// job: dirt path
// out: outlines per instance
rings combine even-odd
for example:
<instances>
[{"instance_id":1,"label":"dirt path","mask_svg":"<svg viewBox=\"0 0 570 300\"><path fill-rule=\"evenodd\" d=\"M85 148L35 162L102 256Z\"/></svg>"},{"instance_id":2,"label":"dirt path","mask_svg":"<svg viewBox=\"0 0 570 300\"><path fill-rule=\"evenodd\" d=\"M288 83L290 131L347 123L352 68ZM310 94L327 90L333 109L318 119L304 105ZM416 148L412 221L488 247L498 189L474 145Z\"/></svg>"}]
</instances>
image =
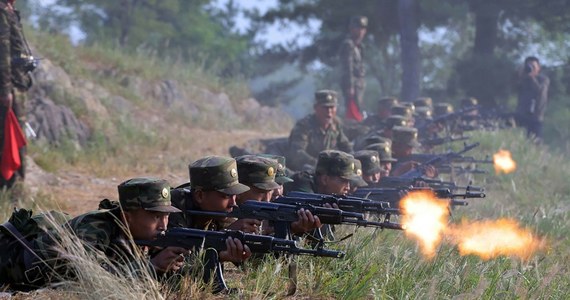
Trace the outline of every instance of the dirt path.
<instances>
[{"instance_id":1,"label":"dirt path","mask_svg":"<svg viewBox=\"0 0 570 300\"><path fill-rule=\"evenodd\" d=\"M190 134L184 138L186 142L173 143L164 153L155 154L143 163L120 166L126 171L119 174L111 174L107 176L98 176L86 169L67 167L54 173L45 172L30 159L26 183L33 195L53 198L61 208L72 215L77 215L97 208L98 202L105 198L116 200L117 196L116 188L119 183L129 178L139 176L155 176L167 179L174 187L189 180L187 165L198 158L209 155L229 155L228 148L233 145L241 145L250 139L279 137L286 136L286 133L262 133L251 130L240 130L224 131L196 129L186 131ZM164 166L156 173L148 174L144 164L152 165L156 163Z\"/></svg>"}]
</instances>

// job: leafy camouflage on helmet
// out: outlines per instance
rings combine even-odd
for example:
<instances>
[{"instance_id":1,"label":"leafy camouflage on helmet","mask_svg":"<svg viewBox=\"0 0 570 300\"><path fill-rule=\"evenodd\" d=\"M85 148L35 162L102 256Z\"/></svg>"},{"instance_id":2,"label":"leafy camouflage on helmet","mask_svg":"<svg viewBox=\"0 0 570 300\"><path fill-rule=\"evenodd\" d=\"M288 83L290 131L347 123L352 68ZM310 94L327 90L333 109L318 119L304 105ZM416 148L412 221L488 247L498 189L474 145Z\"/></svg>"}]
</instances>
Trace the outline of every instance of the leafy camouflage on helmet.
<instances>
[{"instance_id":1,"label":"leafy camouflage on helmet","mask_svg":"<svg viewBox=\"0 0 570 300\"><path fill-rule=\"evenodd\" d=\"M118 187L119 199L122 209L128 211L142 208L146 210L153 211L167 212L171 213L176 212L180 212L180 210L172 206L171 203L170 187L167 181L162 179L143 177L130 179L122 183Z\"/></svg>"},{"instance_id":2,"label":"leafy camouflage on helmet","mask_svg":"<svg viewBox=\"0 0 570 300\"><path fill-rule=\"evenodd\" d=\"M379 153L373 150L361 150L354 153L354 157L359 160L362 164L362 170L363 174L368 175L374 174L382 171L382 169L380 164L380 160Z\"/></svg>"},{"instance_id":3,"label":"leafy camouflage on helmet","mask_svg":"<svg viewBox=\"0 0 570 300\"><path fill-rule=\"evenodd\" d=\"M275 182L276 182L281 185L286 184L284 183L294 182L292 181L294 180L287 176L286 162L286 158L283 156L271 154L258 154L258 157L259 156L275 160L277 161L277 168L275 178Z\"/></svg>"},{"instance_id":4,"label":"leafy camouflage on helmet","mask_svg":"<svg viewBox=\"0 0 570 300\"><path fill-rule=\"evenodd\" d=\"M240 182L243 184L256 187L263 190L272 190L281 187L275 182L275 177L278 167L278 162L275 160L254 155L244 155L236 158Z\"/></svg>"},{"instance_id":5,"label":"leafy camouflage on helmet","mask_svg":"<svg viewBox=\"0 0 570 300\"><path fill-rule=\"evenodd\" d=\"M315 93L315 104L319 105L330 106L336 106L338 103L337 97L337 93L335 91L331 90L320 90Z\"/></svg>"},{"instance_id":6,"label":"leafy camouflage on helmet","mask_svg":"<svg viewBox=\"0 0 570 300\"><path fill-rule=\"evenodd\" d=\"M319 153L318 159L316 167L316 173L320 175L338 176L344 179L353 180L357 180L355 174L355 170L354 157L347 153L341 151L335 150L325 150Z\"/></svg>"},{"instance_id":7,"label":"leafy camouflage on helmet","mask_svg":"<svg viewBox=\"0 0 570 300\"><path fill-rule=\"evenodd\" d=\"M357 159L355 157L353 161L355 166L354 173L356 175L351 181L351 185L353 185L357 187L365 187L369 185L366 182L362 177L363 173L361 160Z\"/></svg>"},{"instance_id":8,"label":"leafy camouflage on helmet","mask_svg":"<svg viewBox=\"0 0 570 300\"><path fill-rule=\"evenodd\" d=\"M391 145L384 143L379 143L375 144L372 144L368 146L367 146L365 150L371 150L376 151L379 155L380 159L380 163L391 162L396 162L397 160L392 157Z\"/></svg>"},{"instance_id":9,"label":"leafy camouflage on helmet","mask_svg":"<svg viewBox=\"0 0 570 300\"><path fill-rule=\"evenodd\" d=\"M418 136L418 132L416 128L404 127L403 127L398 126L393 128L393 143L396 144L405 145L403 144L413 147L418 147L422 145L417 141Z\"/></svg>"},{"instance_id":10,"label":"leafy camouflage on helmet","mask_svg":"<svg viewBox=\"0 0 570 300\"><path fill-rule=\"evenodd\" d=\"M218 191L230 195L235 195L240 194L249 190L250 188L240 183L237 168L237 164L235 159L229 157L217 156L207 156L196 161L189 166L191 186L194 189L199 189L207 191Z\"/></svg>"}]
</instances>

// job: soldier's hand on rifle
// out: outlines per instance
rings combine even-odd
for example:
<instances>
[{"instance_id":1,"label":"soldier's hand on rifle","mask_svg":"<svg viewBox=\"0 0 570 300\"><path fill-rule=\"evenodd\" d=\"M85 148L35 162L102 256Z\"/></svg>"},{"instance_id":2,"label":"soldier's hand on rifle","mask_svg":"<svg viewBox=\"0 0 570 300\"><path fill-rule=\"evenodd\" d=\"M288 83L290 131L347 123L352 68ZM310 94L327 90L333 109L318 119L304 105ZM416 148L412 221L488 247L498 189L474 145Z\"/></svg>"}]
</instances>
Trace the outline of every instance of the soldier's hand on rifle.
<instances>
[{"instance_id":1,"label":"soldier's hand on rifle","mask_svg":"<svg viewBox=\"0 0 570 300\"><path fill-rule=\"evenodd\" d=\"M433 178L437 177L438 173L436 168L432 165L427 165L425 166L424 167L424 175L429 178Z\"/></svg>"},{"instance_id":2,"label":"soldier's hand on rifle","mask_svg":"<svg viewBox=\"0 0 570 300\"><path fill-rule=\"evenodd\" d=\"M239 239L230 237L226 239L226 250L219 252L219 258L221 262L227 261L236 263L240 263L247 259L251 256L251 251L247 245L243 245Z\"/></svg>"},{"instance_id":3,"label":"soldier's hand on rifle","mask_svg":"<svg viewBox=\"0 0 570 300\"><path fill-rule=\"evenodd\" d=\"M310 211L304 209L300 209L297 213L299 217L299 220L291 223L291 231L298 234L308 232L314 229L322 227L322 225L318 216L314 216Z\"/></svg>"},{"instance_id":4,"label":"soldier's hand on rifle","mask_svg":"<svg viewBox=\"0 0 570 300\"><path fill-rule=\"evenodd\" d=\"M190 251L183 248L177 247L167 247L159 252L158 254L151 259L151 263L157 271L161 272L174 271L178 271L184 264L184 255Z\"/></svg>"},{"instance_id":5,"label":"soldier's hand on rifle","mask_svg":"<svg viewBox=\"0 0 570 300\"><path fill-rule=\"evenodd\" d=\"M259 234L260 232L259 230L262 223L258 220L254 219L240 219L228 226L228 229L237 230L238 230L242 231L246 233L250 233Z\"/></svg>"},{"instance_id":6,"label":"soldier's hand on rifle","mask_svg":"<svg viewBox=\"0 0 570 300\"><path fill-rule=\"evenodd\" d=\"M12 93L10 93L1 97L0 98L0 104L8 108L11 108L12 106L13 101L13 97Z\"/></svg>"}]
</instances>

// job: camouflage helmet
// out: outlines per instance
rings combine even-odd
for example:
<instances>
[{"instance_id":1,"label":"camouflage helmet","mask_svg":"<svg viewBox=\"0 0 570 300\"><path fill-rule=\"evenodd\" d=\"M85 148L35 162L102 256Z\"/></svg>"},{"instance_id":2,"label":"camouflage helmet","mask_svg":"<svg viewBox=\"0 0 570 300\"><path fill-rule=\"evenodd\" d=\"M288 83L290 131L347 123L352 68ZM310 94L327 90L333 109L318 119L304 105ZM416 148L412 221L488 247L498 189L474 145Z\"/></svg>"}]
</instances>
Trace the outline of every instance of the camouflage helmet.
<instances>
[{"instance_id":1,"label":"camouflage helmet","mask_svg":"<svg viewBox=\"0 0 570 300\"><path fill-rule=\"evenodd\" d=\"M389 129L391 129L396 126L401 126L405 127L408 126L409 122L409 119L404 117L405 116L397 115L392 115L386 119L384 128Z\"/></svg>"},{"instance_id":2,"label":"camouflage helmet","mask_svg":"<svg viewBox=\"0 0 570 300\"><path fill-rule=\"evenodd\" d=\"M189 165L189 171L190 175L191 187L195 189L199 189L207 191L218 191L230 195L235 195L240 194L249 190L249 188L239 182L236 160L230 157L216 156L208 156L203 158L202 158Z\"/></svg>"},{"instance_id":3,"label":"camouflage helmet","mask_svg":"<svg viewBox=\"0 0 570 300\"><path fill-rule=\"evenodd\" d=\"M391 109L393 106L398 104L399 102L397 98L395 97L383 97L385 98L381 98L378 102L378 107L380 108L384 108Z\"/></svg>"},{"instance_id":4,"label":"camouflage helmet","mask_svg":"<svg viewBox=\"0 0 570 300\"><path fill-rule=\"evenodd\" d=\"M437 103L434 107L433 112L434 116L439 116L451 113L453 113L454 110L452 105L449 103Z\"/></svg>"},{"instance_id":5,"label":"camouflage helmet","mask_svg":"<svg viewBox=\"0 0 570 300\"><path fill-rule=\"evenodd\" d=\"M335 91L331 90L320 90L315 93L315 105L332 106L336 106L338 103L337 97L337 93Z\"/></svg>"},{"instance_id":6,"label":"camouflage helmet","mask_svg":"<svg viewBox=\"0 0 570 300\"><path fill-rule=\"evenodd\" d=\"M476 106L478 105L478 101L477 99L472 97L468 97L461 100L461 107L464 108L469 107Z\"/></svg>"},{"instance_id":7,"label":"camouflage helmet","mask_svg":"<svg viewBox=\"0 0 570 300\"><path fill-rule=\"evenodd\" d=\"M341 151L335 150L324 150L319 153L317 161L316 170L316 175L322 175L337 176L349 180L358 180L355 174L355 170L354 157L347 153Z\"/></svg>"},{"instance_id":8,"label":"camouflage helmet","mask_svg":"<svg viewBox=\"0 0 570 300\"><path fill-rule=\"evenodd\" d=\"M293 182L294 180L287 176L286 162L286 158L283 156L271 154L258 154L258 156L268 158L277 161L277 168L275 176L275 180L278 184L282 185L286 183Z\"/></svg>"},{"instance_id":9,"label":"camouflage helmet","mask_svg":"<svg viewBox=\"0 0 570 300\"><path fill-rule=\"evenodd\" d=\"M398 126L393 128L393 144L407 145L411 147L418 147L422 145L417 141L418 136L418 132L416 128L404 127Z\"/></svg>"},{"instance_id":10,"label":"camouflage helmet","mask_svg":"<svg viewBox=\"0 0 570 300\"><path fill-rule=\"evenodd\" d=\"M279 188L281 186L275 181L275 177L279 163L275 160L254 155L244 155L236 158L239 177L239 182L249 186L253 186L260 189L268 191Z\"/></svg>"},{"instance_id":11,"label":"camouflage helmet","mask_svg":"<svg viewBox=\"0 0 570 300\"><path fill-rule=\"evenodd\" d=\"M368 26L368 18L365 16L353 16L350 20L350 27L353 28L367 28Z\"/></svg>"},{"instance_id":12,"label":"camouflage helmet","mask_svg":"<svg viewBox=\"0 0 570 300\"><path fill-rule=\"evenodd\" d=\"M172 206L171 203L170 186L166 180L146 177L139 178L132 178L118 185L119 203L123 210L128 211L139 209L141 208L148 211L154 211L170 213L180 212L180 210Z\"/></svg>"},{"instance_id":13,"label":"camouflage helmet","mask_svg":"<svg viewBox=\"0 0 570 300\"><path fill-rule=\"evenodd\" d=\"M392 157L392 154L391 145L384 143L375 143L377 144L372 144L366 147L366 150L371 150L375 151L379 154L380 162L380 163L391 162L396 162L397 160Z\"/></svg>"},{"instance_id":14,"label":"camouflage helmet","mask_svg":"<svg viewBox=\"0 0 570 300\"><path fill-rule=\"evenodd\" d=\"M379 153L373 150L361 150L354 153L354 157L361 162L362 166L362 170L363 174L368 175L376 173L381 172L382 169L380 164L380 160Z\"/></svg>"},{"instance_id":15,"label":"camouflage helmet","mask_svg":"<svg viewBox=\"0 0 570 300\"><path fill-rule=\"evenodd\" d=\"M357 175L353 178L355 179L350 180L351 185L353 185L357 187L365 187L369 185L366 182L362 177L363 173L362 164L360 160L355 158L353 159L354 165L354 174Z\"/></svg>"},{"instance_id":16,"label":"camouflage helmet","mask_svg":"<svg viewBox=\"0 0 570 300\"><path fill-rule=\"evenodd\" d=\"M432 98L426 97L419 97L421 98L417 98L416 101L413 102L416 107L416 109L419 107L433 107L433 103Z\"/></svg>"}]
</instances>

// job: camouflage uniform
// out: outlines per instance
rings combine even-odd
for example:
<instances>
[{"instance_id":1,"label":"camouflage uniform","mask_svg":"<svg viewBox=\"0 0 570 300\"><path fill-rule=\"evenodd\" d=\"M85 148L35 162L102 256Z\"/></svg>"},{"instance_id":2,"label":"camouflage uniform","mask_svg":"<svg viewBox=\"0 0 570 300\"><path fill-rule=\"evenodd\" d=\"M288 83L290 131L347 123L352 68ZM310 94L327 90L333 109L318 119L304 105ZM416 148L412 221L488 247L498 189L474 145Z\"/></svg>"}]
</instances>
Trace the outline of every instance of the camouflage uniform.
<instances>
[{"instance_id":1,"label":"camouflage uniform","mask_svg":"<svg viewBox=\"0 0 570 300\"><path fill-rule=\"evenodd\" d=\"M113 273L123 271L133 272L141 267L148 267L152 273L153 269L147 256L143 262L137 262L139 252L133 246L132 238L121 215L121 210L128 211L140 209L170 213L179 212L179 210L171 206L170 187L165 180L150 178L136 178L123 182L118 187L120 205L108 210L93 211L74 218L63 226L63 230L68 230L84 243L86 251L94 255L98 258L105 269ZM28 270L26 275L19 278L27 278L35 283L48 282L64 278L73 278L73 262L66 261L70 256L63 247L65 243L59 237L60 231L54 231L41 235L32 241L33 249L36 255L30 265L23 268Z\"/></svg>"},{"instance_id":2,"label":"camouflage uniform","mask_svg":"<svg viewBox=\"0 0 570 300\"><path fill-rule=\"evenodd\" d=\"M388 117L383 117L378 114L375 114L368 117L363 121L363 125L367 126L373 130L376 130L384 128L385 122ZM387 97L379 100L378 103L378 111L390 111L392 106L398 105L398 99L394 97Z\"/></svg>"},{"instance_id":3,"label":"camouflage uniform","mask_svg":"<svg viewBox=\"0 0 570 300\"><path fill-rule=\"evenodd\" d=\"M25 40L20 19L19 12L10 5L7 0L0 0L0 95L4 95L13 94L13 103L12 108L22 127L25 125L25 92L32 86L32 79L29 72L25 70L24 64L19 62L29 59L28 58L32 56ZM5 106L0 105L0 149L3 149L5 118L7 111ZM20 177L24 178L25 174L24 160L22 160L22 167L17 172ZM0 187L6 184L5 180L0 175ZM24 146L20 152L20 156L24 157L26 151ZM10 181L8 185L12 185L15 176Z\"/></svg>"},{"instance_id":4,"label":"camouflage uniform","mask_svg":"<svg viewBox=\"0 0 570 300\"><path fill-rule=\"evenodd\" d=\"M356 44L353 39L349 36L343 42L340 48L341 81L340 85L344 98L345 104L348 104L350 97L350 90L354 90L354 100L358 106L359 109L362 110L363 104L363 98L365 86L364 49L362 44ZM366 28L368 23L368 18L359 16L361 17L352 17L350 27L362 27Z\"/></svg>"},{"instance_id":5,"label":"camouflage uniform","mask_svg":"<svg viewBox=\"0 0 570 300\"><path fill-rule=\"evenodd\" d=\"M291 163L293 169L300 170L306 165L314 166L316 162L316 157L321 151L331 149L336 149L347 152L352 152L352 147L348 139L344 133L341 121L335 117L330 126L326 129L322 129L314 113L298 121L292 130L289 139L289 154L288 159ZM316 92L315 97L316 105L336 106L337 102L336 93L332 91L323 90Z\"/></svg>"},{"instance_id":6,"label":"camouflage uniform","mask_svg":"<svg viewBox=\"0 0 570 300\"><path fill-rule=\"evenodd\" d=\"M183 211L190 210L200 210L200 208L194 200L192 194L192 190L200 189L206 191L218 191L230 195L238 195L250 189L238 181L238 174L236 161L232 158L219 156L207 156L189 165L190 182L182 185L172 190L172 205ZM201 225L196 223L194 219L186 213L172 214L169 219L169 227L181 227L216 230L223 227L223 224L213 221L205 228Z\"/></svg>"}]
</instances>

